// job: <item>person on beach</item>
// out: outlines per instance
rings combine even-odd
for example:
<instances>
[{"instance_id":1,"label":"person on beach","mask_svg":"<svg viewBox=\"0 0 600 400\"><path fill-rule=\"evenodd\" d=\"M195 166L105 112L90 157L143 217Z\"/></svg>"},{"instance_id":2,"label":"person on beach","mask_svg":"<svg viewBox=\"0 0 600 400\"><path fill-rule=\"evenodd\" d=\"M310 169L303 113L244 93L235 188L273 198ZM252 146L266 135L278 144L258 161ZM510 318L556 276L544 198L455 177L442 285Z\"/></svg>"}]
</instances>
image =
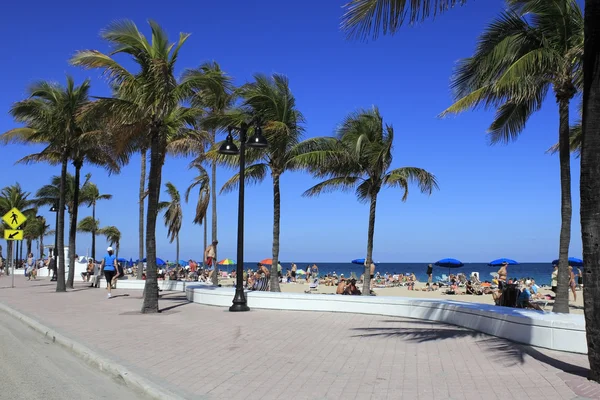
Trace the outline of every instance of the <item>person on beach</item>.
<instances>
[{"instance_id":1,"label":"person on beach","mask_svg":"<svg viewBox=\"0 0 600 400\"><path fill-rule=\"evenodd\" d=\"M503 262L500 268L497 272L498 276L498 288L499 290L503 290L504 285L506 284L507 274L507 268L508 264L507 262Z\"/></svg>"},{"instance_id":2,"label":"person on beach","mask_svg":"<svg viewBox=\"0 0 600 400\"><path fill-rule=\"evenodd\" d=\"M580 268L577 268L578 273L577 276L578 276L577 279L578 287L581 289L583 289L583 277L582 272Z\"/></svg>"},{"instance_id":3,"label":"person on beach","mask_svg":"<svg viewBox=\"0 0 600 400\"><path fill-rule=\"evenodd\" d=\"M558 267L559 266L555 265L552 267L554 268L552 273L551 276L551 289L556 295L557 291L558 273Z\"/></svg>"},{"instance_id":4,"label":"person on beach","mask_svg":"<svg viewBox=\"0 0 600 400\"><path fill-rule=\"evenodd\" d=\"M309 264L306 269L306 282L308 283L310 281L311 275L311 267Z\"/></svg>"},{"instance_id":5,"label":"person on beach","mask_svg":"<svg viewBox=\"0 0 600 400\"><path fill-rule=\"evenodd\" d=\"M291 276L293 282L296 283L296 279L297 265L294 263L292 263Z\"/></svg>"},{"instance_id":6,"label":"person on beach","mask_svg":"<svg viewBox=\"0 0 600 400\"><path fill-rule=\"evenodd\" d=\"M216 256L216 248L218 244L218 240L216 240L212 242L212 244L207 247L204 253L204 262L206 266L211 267L213 266L213 262Z\"/></svg>"},{"instance_id":7,"label":"person on beach","mask_svg":"<svg viewBox=\"0 0 600 400\"><path fill-rule=\"evenodd\" d=\"M88 258L88 262L87 264L86 271L81 273L82 279L85 282L89 282L94 273L94 261L92 258Z\"/></svg>"},{"instance_id":8,"label":"person on beach","mask_svg":"<svg viewBox=\"0 0 600 400\"><path fill-rule=\"evenodd\" d=\"M571 266L569 266L569 275L570 279L569 282L569 286L572 292L574 297L574 301L576 302L576 284L575 275L573 272L573 267Z\"/></svg>"},{"instance_id":9,"label":"person on beach","mask_svg":"<svg viewBox=\"0 0 600 400\"><path fill-rule=\"evenodd\" d=\"M28 280L31 280L32 276L35 278L34 271L36 266L35 265L35 259L33 255L33 253L29 253L27 258L26 261L25 270L25 274L28 278Z\"/></svg>"},{"instance_id":10,"label":"person on beach","mask_svg":"<svg viewBox=\"0 0 600 400\"><path fill-rule=\"evenodd\" d=\"M427 271L426 271L428 278L427 282L428 290L431 290L432 284L432 275L433 271L432 264L429 264L427 267Z\"/></svg>"},{"instance_id":11,"label":"person on beach","mask_svg":"<svg viewBox=\"0 0 600 400\"><path fill-rule=\"evenodd\" d=\"M361 291L356 287L356 281L355 279L351 279L349 284L347 285L345 289L344 294L349 295L361 295Z\"/></svg>"},{"instance_id":12,"label":"person on beach","mask_svg":"<svg viewBox=\"0 0 600 400\"><path fill-rule=\"evenodd\" d=\"M346 279L342 276L339 281L337 285L336 294L344 294L346 286Z\"/></svg>"},{"instance_id":13,"label":"person on beach","mask_svg":"<svg viewBox=\"0 0 600 400\"><path fill-rule=\"evenodd\" d=\"M54 255L51 257L50 257L48 265L48 269L49 273L51 270L52 274L51 281L57 281L57 272L56 259Z\"/></svg>"},{"instance_id":14,"label":"person on beach","mask_svg":"<svg viewBox=\"0 0 600 400\"><path fill-rule=\"evenodd\" d=\"M113 255L113 251L112 247L107 247L107 253L102 260L100 268L101 274L104 273L105 278L107 287L107 299L111 299L111 292L113 279L118 278L118 272L117 261L116 256Z\"/></svg>"}]
</instances>

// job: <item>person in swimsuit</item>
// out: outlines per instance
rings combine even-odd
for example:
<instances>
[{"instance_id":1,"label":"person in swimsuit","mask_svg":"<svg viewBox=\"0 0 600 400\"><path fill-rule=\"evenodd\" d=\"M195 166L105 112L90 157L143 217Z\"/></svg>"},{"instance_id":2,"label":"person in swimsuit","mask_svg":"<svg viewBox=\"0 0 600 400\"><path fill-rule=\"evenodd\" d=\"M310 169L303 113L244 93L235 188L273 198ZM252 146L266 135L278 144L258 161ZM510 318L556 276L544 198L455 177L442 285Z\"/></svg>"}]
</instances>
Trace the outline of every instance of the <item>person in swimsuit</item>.
<instances>
[{"instance_id":1,"label":"person in swimsuit","mask_svg":"<svg viewBox=\"0 0 600 400\"><path fill-rule=\"evenodd\" d=\"M501 291L506 283L507 275L507 267L508 263L507 262L503 262L500 268L497 272L498 276L498 287Z\"/></svg>"},{"instance_id":2,"label":"person in swimsuit","mask_svg":"<svg viewBox=\"0 0 600 400\"><path fill-rule=\"evenodd\" d=\"M296 282L296 278L297 266L295 263L292 263L291 276L291 278L294 283Z\"/></svg>"},{"instance_id":3,"label":"person in swimsuit","mask_svg":"<svg viewBox=\"0 0 600 400\"><path fill-rule=\"evenodd\" d=\"M574 301L576 301L576 293L575 288L576 290L576 284L575 275L573 272L573 267L571 266L569 266L569 276L570 278L569 283L569 287L570 287L574 297Z\"/></svg>"}]
</instances>

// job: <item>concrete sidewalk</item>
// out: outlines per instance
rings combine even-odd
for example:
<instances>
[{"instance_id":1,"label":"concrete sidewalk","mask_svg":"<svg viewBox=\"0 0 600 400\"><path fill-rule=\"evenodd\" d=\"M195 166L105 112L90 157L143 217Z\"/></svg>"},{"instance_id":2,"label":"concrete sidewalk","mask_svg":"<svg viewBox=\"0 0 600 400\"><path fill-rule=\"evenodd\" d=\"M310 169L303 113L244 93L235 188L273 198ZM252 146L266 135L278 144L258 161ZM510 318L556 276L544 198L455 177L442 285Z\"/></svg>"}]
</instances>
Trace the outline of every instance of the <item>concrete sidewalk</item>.
<instances>
[{"instance_id":1,"label":"concrete sidewalk","mask_svg":"<svg viewBox=\"0 0 600 400\"><path fill-rule=\"evenodd\" d=\"M104 289L92 289L78 281L75 290L56 294L54 282L45 281L29 282L17 275L15 289L1 287L11 285L3 275L0 279L0 302L27 315L172 392L188 398L223 399L479 399L551 399L600 398L600 386L585 379L588 363L586 356L549 351L520 345L458 327L407 319L357 314L253 310L247 313L229 313L226 309L189 303L182 293L163 293L160 303L163 313L156 315L140 315L141 291L114 290L114 298L107 300Z\"/></svg>"}]
</instances>

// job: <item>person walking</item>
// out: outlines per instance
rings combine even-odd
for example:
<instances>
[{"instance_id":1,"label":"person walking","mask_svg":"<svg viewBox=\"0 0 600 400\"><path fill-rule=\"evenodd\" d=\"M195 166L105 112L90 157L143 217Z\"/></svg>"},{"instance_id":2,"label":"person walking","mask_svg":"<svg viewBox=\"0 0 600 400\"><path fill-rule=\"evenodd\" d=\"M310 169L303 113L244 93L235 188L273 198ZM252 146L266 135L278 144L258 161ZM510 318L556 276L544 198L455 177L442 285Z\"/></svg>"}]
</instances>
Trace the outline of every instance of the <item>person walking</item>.
<instances>
[{"instance_id":1,"label":"person walking","mask_svg":"<svg viewBox=\"0 0 600 400\"><path fill-rule=\"evenodd\" d=\"M104 273L105 278L107 287L107 298L110 299L113 280L114 278L118 277L118 272L116 256L114 255L112 247L107 247L107 253L102 260L100 268L101 274Z\"/></svg>"},{"instance_id":2,"label":"person walking","mask_svg":"<svg viewBox=\"0 0 600 400\"><path fill-rule=\"evenodd\" d=\"M57 272L56 261L56 257L53 251L53 255L50 258L48 264L48 269L49 273L52 272L51 282L52 281L57 281Z\"/></svg>"},{"instance_id":3,"label":"person walking","mask_svg":"<svg viewBox=\"0 0 600 400\"><path fill-rule=\"evenodd\" d=\"M428 277L427 289L428 291L432 290L432 273L433 271L432 264L427 265L427 269L426 273Z\"/></svg>"},{"instance_id":4,"label":"person walking","mask_svg":"<svg viewBox=\"0 0 600 400\"><path fill-rule=\"evenodd\" d=\"M216 263L215 256L216 258L216 246L218 245L218 241L216 240L212 242L212 244L207 247L204 253L204 262L206 267L213 267L213 263Z\"/></svg>"}]
</instances>

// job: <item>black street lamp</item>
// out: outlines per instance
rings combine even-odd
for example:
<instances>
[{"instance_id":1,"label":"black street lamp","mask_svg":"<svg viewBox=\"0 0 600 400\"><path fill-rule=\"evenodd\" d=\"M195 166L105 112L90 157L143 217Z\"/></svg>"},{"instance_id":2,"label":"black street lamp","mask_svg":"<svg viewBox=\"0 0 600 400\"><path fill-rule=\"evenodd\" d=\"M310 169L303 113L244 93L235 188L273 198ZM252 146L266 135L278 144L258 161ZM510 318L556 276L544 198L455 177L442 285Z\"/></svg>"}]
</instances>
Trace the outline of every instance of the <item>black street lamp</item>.
<instances>
[{"instance_id":1,"label":"black street lamp","mask_svg":"<svg viewBox=\"0 0 600 400\"><path fill-rule=\"evenodd\" d=\"M239 127L230 127L228 135L225 142L219 149L219 154L230 155L239 155L239 189L238 212L237 250L236 281L236 288L233 305L228 309L233 312L244 311L249 311L243 287L244 253L244 209L245 165L245 152L246 146L252 148L263 149L267 147L268 143L262 132L260 125L257 123L254 130L254 135L247 139L248 124L244 123ZM240 135L240 147L238 148L233 141L232 130L238 131Z\"/></svg>"},{"instance_id":2,"label":"black street lamp","mask_svg":"<svg viewBox=\"0 0 600 400\"><path fill-rule=\"evenodd\" d=\"M55 241L53 255L56 258L58 243L58 220L59 212L58 214L59 206L59 200L55 198L54 204L50 209L51 212L55 212L56 213L55 226Z\"/></svg>"}]
</instances>

